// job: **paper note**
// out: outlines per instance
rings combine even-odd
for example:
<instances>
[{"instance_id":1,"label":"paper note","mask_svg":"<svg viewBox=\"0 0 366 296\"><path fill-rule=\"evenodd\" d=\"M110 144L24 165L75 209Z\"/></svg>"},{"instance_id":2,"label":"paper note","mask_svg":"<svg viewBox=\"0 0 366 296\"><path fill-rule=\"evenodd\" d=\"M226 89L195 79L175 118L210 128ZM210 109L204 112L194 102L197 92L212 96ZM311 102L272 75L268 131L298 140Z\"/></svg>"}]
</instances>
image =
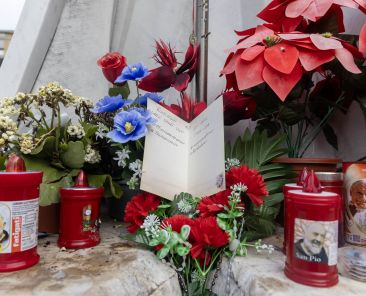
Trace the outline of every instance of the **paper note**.
<instances>
[{"instance_id":1,"label":"paper note","mask_svg":"<svg viewBox=\"0 0 366 296\"><path fill-rule=\"evenodd\" d=\"M204 111L190 123L183 120L152 100L148 100L148 109L157 120L156 124L151 126L145 140L145 144L141 184L141 189L172 200L174 195L184 192L200 197L216 193L225 189L224 138L223 111L223 103L221 98L216 100Z\"/></svg>"}]
</instances>

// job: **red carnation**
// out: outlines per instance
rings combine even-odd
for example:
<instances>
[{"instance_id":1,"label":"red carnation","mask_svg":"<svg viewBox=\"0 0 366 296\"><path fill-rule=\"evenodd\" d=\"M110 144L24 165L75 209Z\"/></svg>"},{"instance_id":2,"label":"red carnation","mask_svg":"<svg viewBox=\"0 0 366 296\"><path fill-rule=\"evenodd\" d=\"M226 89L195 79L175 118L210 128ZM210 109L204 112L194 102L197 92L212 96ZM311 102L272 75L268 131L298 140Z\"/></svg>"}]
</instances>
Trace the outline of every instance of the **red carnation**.
<instances>
[{"instance_id":1,"label":"red carnation","mask_svg":"<svg viewBox=\"0 0 366 296\"><path fill-rule=\"evenodd\" d=\"M268 191L267 191L263 177L258 171L254 169L250 169L246 165L242 165L239 167L233 167L227 172L226 177L226 183L229 187L236 184L240 183L248 187L246 193L251 200L256 206L263 204L263 197L268 195Z\"/></svg>"},{"instance_id":2,"label":"red carnation","mask_svg":"<svg viewBox=\"0 0 366 296\"><path fill-rule=\"evenodd\" d=\"M127 204L125 210L124 222L131 224L127 228L130 233L135 233L140 227L143 223L145 218L150 214L148 213L154 212L160 204L160 199L158 196L148 193L143 192L137 195L132 198Z\"/></svg>"},{"instance_id":3,"label":"red carnation","mask_svg":"<svg viewBox=\"0 0 366 296\"><path fill-rule=\"evenodd\" d=\"M230 195L230 191L231 190L227 189L223 191L222 191L211 196L209 196L202 198L202 199L198 205L197 209L199 210L199 215L204 218L206 217L215 216L219 213L223 211L224 211L224 206L228 206L228 196Z\"/></svg>"},{"instance_id":4,"label":"red carnation","mask_svg":"<svg viewBox=\"0 0 366 296\"><path fill-rule=\"evenodd\" d=\"M192 258L200 260L201 264L203 264L206 256L206 265L208 265L211 259L210 248L219 248L225 246L229 241L229 235L218 226L217 222L215 217L209 217L207 218L199 218L194 221L195 222L191 230L192 243L191 254Z\"/></svg>"},{"instance_id":5,"label":"red carnation","mask_svg":"<svg viewBox=\"0 0 366 296\"><path fill-rule=\"evenodd\" d=\"M184 215L177 215L170 217L163 220L161 224L161 226L165 228L166 227L170 225L173 228L171 229L179 234L183 225L187 225L191 227L192 228L194 221L190 218Z\"/></svg>"},{"instance_id":6,"label":"red carnation","mask_svg":"<svg viewBox=\"0 0 366 296\"><path fill-rule=\"evenodd\" d=\"M106 79L112 83L114 83L116 79L121 73L123 69L126 65L126 59L124 56L117 52L111 52L113 53L108 53L101 57L97 62L98 66L101 68Z\"/></svg>"},{"instance_id":7,"label":"red carnation","mask_svg":"<svg viewBox=\"0 0 366 296\"><path fill-rule=\"evenodd\" d=\"M161 103L162 107L163 106L171 112L184 120L188 122L190 122L202 112L206 109L207 106L205 102L193 102L188 95L184 94L182 98L182 106L177 105L175 104L171 104L170 106L164 103Z\"/></svg>"}]
</instances>

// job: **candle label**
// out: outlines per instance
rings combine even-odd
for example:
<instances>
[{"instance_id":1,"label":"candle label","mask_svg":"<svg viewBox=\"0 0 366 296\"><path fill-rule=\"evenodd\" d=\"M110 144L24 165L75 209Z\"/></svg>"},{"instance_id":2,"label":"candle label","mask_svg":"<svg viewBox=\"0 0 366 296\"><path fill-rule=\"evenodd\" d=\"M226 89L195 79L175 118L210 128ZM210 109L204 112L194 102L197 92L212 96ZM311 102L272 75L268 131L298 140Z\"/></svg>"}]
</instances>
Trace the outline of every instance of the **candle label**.
<instances>
[{"instance_id":1,"label":"candle label","mask_svg":"<svg viewBox=\"0 0 366 296\"><path fill-rule=\"evenodd\" d=\"M38 214L39 208L38 197L37 199L6 202L0 202L0 253L13 253L25 251L33 248L37 246L38 224Z\"/></svg>"},{"instance_id":2,"label":"candle label","mask_svg":"<svg viewBox=\"0 0 366 296\"><path fill-rule=\"evenodd\" d=\"M345 216L345 229L346 241L350 243L359 245L366 246L366 163L357 163L351 164L347 163L343 165L344 174L345 172L344 179L345 196L344 200Z\"/></svg>"},{"instance_id":3,"label":"candle label","mask_svg":"<svg viewBox=\"0 0 366 296\"><path fill-rule=\"evenodd\" d=\"M83 227L83 231L91 231L94 226L93 220L92 222L91 219L92 211L92 207L90 204L86 206L84 206L83 211L83 221L82 223Z\"/></svg>"},{"instance_id":4,"label":"candle label","mask_svg":"<svg viewBox=\"0 0 366 296\"><path fill-rule=\"evenodd\" d=\"M296 218L294 228L294 257L298 259L310 262L324 264L331 266L337 264L338 231L338 220L334 221L316 221Z\"/></svg>"}]
</instances>

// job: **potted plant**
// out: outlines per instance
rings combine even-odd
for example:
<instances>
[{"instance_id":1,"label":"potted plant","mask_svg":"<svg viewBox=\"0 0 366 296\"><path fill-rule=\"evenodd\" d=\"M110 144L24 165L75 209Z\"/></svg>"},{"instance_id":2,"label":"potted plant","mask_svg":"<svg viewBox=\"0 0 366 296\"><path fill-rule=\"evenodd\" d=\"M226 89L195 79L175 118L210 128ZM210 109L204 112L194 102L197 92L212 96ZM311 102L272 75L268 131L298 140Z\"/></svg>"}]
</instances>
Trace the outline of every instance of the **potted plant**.
<instances>
[{"instance_id":1,"label":"potted plant","mask_svg":"<svg viewBox=\"0 0 366 296\"><path fill-rule=\"evenodd\" d=\"M341 34L344 30L342 7L358 8L366 13L366 4L362 1L329 1L319 9L317 1L288 1L274 0L257 15L268 23L237 33L240 39L231 50L222 72L227 81L225 97L231 102L230 109L237 110L226 114L232 118L225 121L230 125L241 119L250 117L257 122L257 129L266 130L271 135L280 133L285 134L289 159L284 162L300 162L299 170L304 164L312 161L320 164L319 170L329 169L328 163L335 169L337 159L303 159L304 153L319 134L323 133L329 144L337 150L337 138L330 121L338 111L346 112L354 99L365 110L365 87L362 82L365 77L365 68L362 64L365 59L349 37Z\"/></svg>"},{"instance_id":2,"label":"potted plant","mask_svg":"<svg viewBox=\"0 0 366 296\"><path fill-rule=\"evenodd\" d=\"M73 95L70 90L64 88L56 82L51 82L44 86L41 86L35 94L17 93L15 97L3 98L0 104L1 139L0 144L2 160L11 152L16 152L24 159L27 170L43 171L43 179L40 189L40 212L39 231L44 232L58 233L59 188L73 186L73 178L78 175L80 169L86 170L89 178L89 185L97 187L105 186L106 195L121 196L122 192L118 184L114 183L110 175L105 171L96 170L101 160L100 152L95 142L95 134L98 128L87 120L90 114L90 110L93 106L90 100ZM66 107L73 110L79 122L74 122L65 114L61 114L61 109Z\"/></svg>"}]
</instances>

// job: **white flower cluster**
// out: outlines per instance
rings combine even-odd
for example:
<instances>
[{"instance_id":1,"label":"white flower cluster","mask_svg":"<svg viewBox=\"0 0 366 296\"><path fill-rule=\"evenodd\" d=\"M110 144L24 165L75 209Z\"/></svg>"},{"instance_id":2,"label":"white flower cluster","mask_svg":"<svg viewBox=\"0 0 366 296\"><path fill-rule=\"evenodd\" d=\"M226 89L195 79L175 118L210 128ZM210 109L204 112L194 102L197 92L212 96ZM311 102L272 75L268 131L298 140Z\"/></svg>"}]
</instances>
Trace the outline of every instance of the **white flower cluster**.
<instances>
[{"instance_id":1,"label":"white flower cluster","mask_svg":"<svg viewBox=\"0 0 366 296\"><path fill-rule=\"evenodd\" d=\"M134 172L133 176L136 177L141 178L142 170L142 161L140 159L136 159L135 161L129 164L129 169Z\"/></svg>"},{"instance_id":2,"label":"white flower cluster","mask_svg":"<svg viewBox=\"0 0 366 296\"><path fill-rule=\"evenodd\" d=\"M262 245L261 240L258 240L255 244L255 248L258 254L259 253L263 252L264 251L269 253L267 254L272 254L274 251L274 246L272 245L263 244Z\"/></svg>"},{"instance_id":3,"label":"white flower cluster","mask_svg":"<svg viewBox=\"0 0 366 296\"><path fill-rule=\"evenodd\" d=\"M7 116L0 116L0 135L1 133L0 142L0 146L2 146L9 142L10 141L12 141L16 140L16 136L17 126L15 122L10 118Z\"/></svg>"},{"instance_id":4,"label":"white flower cluster","mask_svg":"<svg viewBox=\"0 0 366 296\"><path fill-rule=\"evenodd\" d=\"M30 154L32 150L34 147L34 143L32 135L28 134L22 134L19 140L20 150L23 154Z\"/></svg>"},{"instance_id":5,"label":"white flower cluster","mask_svg":"<svg viewBox=\"0 0 366 296\"><path fill-rule=\"evenodd\" d=\"M106 125L102 123L98 123L97 126L97 131L95 133L96 139L100 138L101 139L106 138L107 135L110 130L109 129Z\"/></svg>"},{"instance_id":6,"label":"white flower cluster","mask_svg":"<svg viewBox=\"0 0 366 296\"><path fill-rule=\"evenodd\" d=\"M75 106L76 98L69 89L66 89L61 86L58 82L51 82L44 86L41 86L38 91L38 103L42 104L44 103L50 107L54 107L57 102L61 102L65 107Z\"/></svg>"},{"instance_id":7,"label":"white flower cluster","mask_svg":"<svg viewBox=\"0 0 366 296\"><path fill-rule=\"evenodd\" d=\"M0 116L12 115L16 115L20 112L19 111L15 106L15 99L10 97L6 97L2 99L0 103Z\"/></svg>"},{"instance_id":8,"label":"white flower cluster","mask_svg":"<svg viewBox=\"0 0 366 296\"><path fill-rule=\"evenodd\" d=\"M227 158L227 160L225 162L225 170L227 171L231 170L229 169L235 166L239 166L240 164L240 160L239 160L235 158Z\"/></svg>"},{"instance_id":9,"label":"white flower cluster","mask_svg":"<svg viewBox=\"0 0 366 296\"><path fill-rule=\"evenodd\" d=\"M129 181L128 180L126 184L128 185L129 189L134 190L138 188L139 184L139 179L137 177L133 176L132 176Z\"/></svg>"},{"instance_id":10,"label":"white flower cluster","mask_svg":"<svg viewBox=\"0 0 366 296\"><path fill-rule=\"evenodd\" d=\"M145 233L148 237L155 238L159 235L160 227L160 219L154 214L150 214L145 218L142 226L141 227L143 230L144 228Z\"/></svg>"},{"instance_id":11,"label":"white flower cluster","mask_svg":"<svg viewBox=\"0 0 366 296\"><path fill-rule=\"evenodd\" d=\"M127 148L129 147L125 147L121 150L116 152L117 157L114 158L112 158L118 162L118 166L122 167L123 168L125 167L127 163L127 159L129 159L129 154L131 151Z\"/></svg>"},{"instance_id":12,"label":"white flower cluster","mask_svg":"<svg viewBox=\"0 0 366 296\"><path fill-rule=\"evenodd\" d=\"M78 96L76 96L75 98L74 96L74 101L73 105L77 107L84 106L90 108L92 108L94 106L92 101L90 99Z\"/></svg>"},{"instance_id":13,"label":"white flower cluster","mask_svg":"<svg viewBox=\"0 0 366 296\"><path fill-rule=\"evenodd\" d=\"M92 164L99 163L101 160L101 156L99 152L99 151L96 150L90 147L92 146L88 145L87 144L86 150L85 159L84 157L85 162Z\"/></svg>"},{"instance_id":14,"label":"white flower cluster","mask_svg":"<svg viewBox=\"0 0 366 296\"><path fill-rule=\"evenodd\" d=\"M185 198L181 199L177 204L178 210L182 213L186 214L192 211L193 209L192 204Z\"/></svg>"},{"instance_id":15,"label":"white flower cluster","mask_svg":"<svg viewBox=\"0 0 366 296\"><path fill-rule=\"evenodd\" d=\"M78 124L76 125L69 125L67 128L67 133L72 137L76 137L77 139L81 139L85 136L85 132L82 126Z\"/></svg>"}]
</instances>

